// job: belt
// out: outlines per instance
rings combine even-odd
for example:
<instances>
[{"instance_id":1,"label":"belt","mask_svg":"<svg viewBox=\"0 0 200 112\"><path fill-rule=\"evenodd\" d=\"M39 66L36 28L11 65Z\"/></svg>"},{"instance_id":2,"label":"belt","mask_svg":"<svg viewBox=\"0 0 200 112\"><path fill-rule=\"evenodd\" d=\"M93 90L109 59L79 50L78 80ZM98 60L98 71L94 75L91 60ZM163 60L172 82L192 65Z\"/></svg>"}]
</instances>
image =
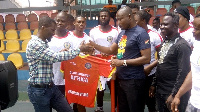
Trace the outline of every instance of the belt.
<instances>
[{"instance_id":1,"label":"belt","mask_svg":"<svg viewBox=\"0 0 200 112\"><path fill-rule=\"evenodd\" d=\"M53 81L52 83L46 84L39 84L29 83L30 87L41 88L52 88L54 84Z\"/></svg>"}]
</instances>

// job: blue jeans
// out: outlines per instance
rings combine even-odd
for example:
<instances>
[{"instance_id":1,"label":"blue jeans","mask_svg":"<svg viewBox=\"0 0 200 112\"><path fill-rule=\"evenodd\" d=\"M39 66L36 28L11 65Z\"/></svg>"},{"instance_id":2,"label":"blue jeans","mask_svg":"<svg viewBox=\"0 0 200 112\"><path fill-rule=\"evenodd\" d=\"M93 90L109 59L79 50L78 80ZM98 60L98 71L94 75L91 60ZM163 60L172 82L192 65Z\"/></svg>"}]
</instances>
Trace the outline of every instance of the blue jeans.
<instances>
[{"instance_id":1,"label":"blue jeans","mask_svg":"<svg viewBox=\"0 0 200 112\"><path fill-rule=\"evenodd\" d=\"M28 86L28 94L30 101L33 105L35 110L35 112L50 112L51 108L50 110L51 107L55 109L58 112L73 112L73 111L69 104L64 96L56 86L54 85L53 87L49 88L37 88Z\"/></svg>"}]
</instances>

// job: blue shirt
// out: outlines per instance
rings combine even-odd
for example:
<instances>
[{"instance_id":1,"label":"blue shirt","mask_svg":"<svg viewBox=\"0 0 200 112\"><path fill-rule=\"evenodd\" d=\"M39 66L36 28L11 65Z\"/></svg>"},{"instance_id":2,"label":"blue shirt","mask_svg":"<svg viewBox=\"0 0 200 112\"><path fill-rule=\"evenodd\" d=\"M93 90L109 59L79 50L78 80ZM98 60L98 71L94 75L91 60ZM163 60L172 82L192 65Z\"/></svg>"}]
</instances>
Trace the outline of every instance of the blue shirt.
<instances>
[{"instance_id":1,"label":"blue shirt","mask_svg":"<svg viewBox=\"0 0 200 112\"><path fill-rule=\"evenodd\" d=\"M30 79L29 77L29 82L37 84L48 84L52 82L53 75L52 66L53 63L58 62L75 58L78 54L79 55L80 49L67 51L61 52L54 52L49 49L48 43L47 41L43 41L39 38L36 36L32 36L32 38L29 42L27 46L26 52L27 62L28 60Z\"/></svg>"},{"instance_id":2,"label":"blue shirt","mask_svg":"<svg viewBox=\"0 0 200 112\"><path fill-rule=\"evenodd\" d=\"M137 25L137 26L134 27L130 29L126 30L122 30L120 34L119 34L117 39L115 42L117 45L118 43L118 51L117 58L121 60L134 59L140 57L141 57L140 49L141 50L147 49L151 47L150 42L150 38L148 34L145 29L142 28ZM129 65L127 66L121 66L117 67L117 75L119 79L143 79L145 78L144 69L143 65L139 66L133 66Z\"/></svg>"}]
</instances>

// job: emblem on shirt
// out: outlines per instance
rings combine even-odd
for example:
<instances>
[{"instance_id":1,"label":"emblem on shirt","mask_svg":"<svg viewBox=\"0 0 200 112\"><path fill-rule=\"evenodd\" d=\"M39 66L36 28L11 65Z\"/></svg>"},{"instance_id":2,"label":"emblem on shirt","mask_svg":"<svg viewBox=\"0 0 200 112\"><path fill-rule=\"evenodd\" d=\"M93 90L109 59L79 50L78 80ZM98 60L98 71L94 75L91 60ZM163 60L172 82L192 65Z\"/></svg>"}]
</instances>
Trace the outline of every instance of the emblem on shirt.
<instances>
[{"instance_id":1,"label":"emblem on shirt","mask_svg":"<svg viewBox=\"0 0 200 112\"><path fill-rule=\"evenodd\" d=\"M150 42L151 41L147 40L146 39L145 44L150 44Z\"/></svg>"},{"instance_id":2,"label":"emblem on shirt","mask_svg":"<svg viewBox=\"0 0 200 112\"><path fill-rule=\"evenodd\" d=\"M107 39L108 42L112 42L113 41L113 37L112 36L108 36Z\"/></svg>"},{"instance_id":3,"label":"emblem on shirt","mask_svg":"<svg viewBox=\"0 0 200 112\"><path fill-rule=\"evenodd\" d=\"M85 65L86 69L89 69L93 66L89 63L86 63Z\"/></svg>"},{"instance_id":4,"label":"emblem on shirt","mask_svg":"<svg viewBox=\"0 0 200 112\"><path fill-rule=\"evenodd\" d=\"M64 48L69 49L70 49L71 45L69 42L65 42L64 44Z\"/></svg>"},{"instance_id":5,"label":"emblem on shirt","mask_svg":"<svg viewBox=\"0 0 200 112\"><path fill-rule=\"evenodd\" d=\"M122 58L124 53L125 53L125 49L127 40L127 36L125 35L123 35L120 40L118 44L119 47L118 50L117 58L120 59Z\"/></svg>"}]
</instances>

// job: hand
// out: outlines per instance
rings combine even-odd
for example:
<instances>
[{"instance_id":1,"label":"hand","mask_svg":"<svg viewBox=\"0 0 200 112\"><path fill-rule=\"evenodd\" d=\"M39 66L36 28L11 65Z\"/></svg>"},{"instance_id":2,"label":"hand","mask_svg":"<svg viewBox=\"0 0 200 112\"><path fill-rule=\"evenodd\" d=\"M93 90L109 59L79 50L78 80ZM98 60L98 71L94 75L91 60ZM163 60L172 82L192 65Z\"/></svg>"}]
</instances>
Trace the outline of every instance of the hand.
<instances>
[{"instance_id":1,"label":"hand","mask_svg":"<svg viewBox=\"0 0 200 112\"><path fill-rule=\"evenodd\" d=\"M111 65L112 67L121 66L123 65L123 60L116 59L116 57L112 57L111 60Z\"/></svg>"},{"instance_id":2,"label":"hand","mask_svg":"<svg viewBox=\"0 0 200 112\"><path fill-rule=\"evenodd\" d=\"M170 111L171 109L171 104L173 100L173 96L171 95L167 98L166 103L167 107Z\"/></svg>"},{"instance_id":3,"label":"hand","mask_svg":"<svg viewBox=\"0 0 200 112\"><path fill-rule=\"evenodd\" d=\"M60 51L61 52L70 50L66 48L65 48Z\"/></svg>"},{"instance_id":4,"label":"hand","mask_svg":"<svg viewBox=\"0 0 200 112\"><path fill-rule=\"evenodd\" d=\"M171 104L171 108L172 112L179 112L178 107L178 106L180 103L180 98L175 96Z\"/></svg>"},{"instance_id":5,"label":"hand","mask_svg":"<svg viewBox=\"0 0 200 112\"><path fill-rule=\"evenodd\" d=\"M90 40L89 41L87 44L87 45L94 46L95 46L95 42L94 42Z\"/></svg>"},{"instance_id":6,"label":"hand","mask_svg":"<svg viewBox=\"0 0 200 112\"><path fill-rule=\"evenodd\" d=\"M152 85L149 89L149 97L151 97L151 98L155 96L155 87L153 86Z\"/></svg>"},{"instance_id":7,"label":"hand","mask_svg":"<svg viewBox=\"0 0 200 112\"><path fill-rule=\"evenodd\" d=\"M101 52L101 56L104 57L108 57L110 55L102 53Z\"/></svg>"},{"instance_id":8,"label":"hand","mask_svg":"<svg viewBox=\"0 0 200 112\"><path fill-rule=\"evenodd\" d=\"M80 51L86 54L88 54L93 53L94 49L94 47L87 44L86 46L85 41L82 41L79 47Z\"/></svg>"}]
</instances>

